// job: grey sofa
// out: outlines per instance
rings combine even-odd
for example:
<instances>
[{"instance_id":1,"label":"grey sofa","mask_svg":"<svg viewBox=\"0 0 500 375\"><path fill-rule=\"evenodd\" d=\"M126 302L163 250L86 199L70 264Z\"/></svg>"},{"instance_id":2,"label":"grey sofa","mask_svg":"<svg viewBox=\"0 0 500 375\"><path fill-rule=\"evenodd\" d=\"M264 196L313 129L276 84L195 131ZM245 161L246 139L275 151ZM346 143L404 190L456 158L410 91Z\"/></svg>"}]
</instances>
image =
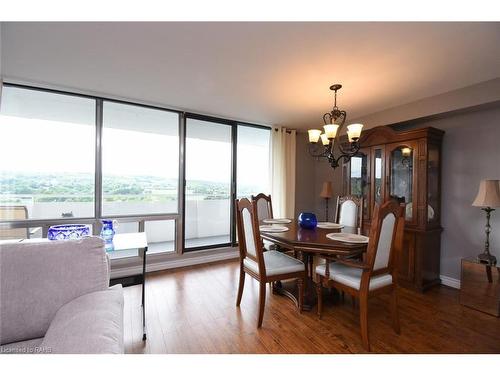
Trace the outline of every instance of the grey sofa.
<instances>
[{"instance_id":1,"label":"grey sofa","mask_svg":"<svg viewBox=\"0 0 500 375\"><path fill-rule=\"evenodd\" d=\"M124 353L123 334L123 291L121 285L109 288L109 261L104 249L104 242L98 237L88 237L80 240L62 241L39 241L31 240L0 245L0 353Z\"/></svg>"}]
</instances>

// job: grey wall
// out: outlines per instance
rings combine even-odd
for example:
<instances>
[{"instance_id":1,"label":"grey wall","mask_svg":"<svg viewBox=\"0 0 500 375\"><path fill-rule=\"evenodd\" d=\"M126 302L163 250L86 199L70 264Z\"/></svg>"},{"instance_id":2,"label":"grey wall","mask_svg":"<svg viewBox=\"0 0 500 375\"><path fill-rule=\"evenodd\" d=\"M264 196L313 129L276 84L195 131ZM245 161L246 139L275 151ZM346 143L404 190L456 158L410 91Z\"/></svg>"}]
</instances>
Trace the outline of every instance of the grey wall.
<instances>
[{"instance_id":1,"label":"grey wall","mask_svg":"<svg viewBox=\"0 0 500 375\"><path fill-rule=\"evenodd\" d=\"M334 196L329 203L329 218L332 222L335 209L336 196L340 194L341 185L341 170L339 167L335 172L324 159L317 160L309 155L308 150L308 134L300 131L297 135L296 176L296 216L301 212L312 212L316 214L319 221L325 221L325 200L319 197L322 188L323 182L329 181L333 183L334 192Z\"/></svg>"},{"instance_id":2,"label":"grey wall","mask_svg":"<svg viewBox=\"0 0 500 375\"><path fill-rule=\"evenodd\" d=\"M444 130L442 169L442 225L444 229L441 242L441 275L460 280L460 260L464 257L476 255L484 250L484 236L485 214L479 208L470 206L477 193L480 179L500 179L500 104L493 108L445 117L437 120L415 123L412 128L431 126ZM341 168L334 172L325 161L317 161L308 155L306 134L302 133L297 136L297 166L296 205L297 211L313 209L321 220L324 218L324 202L319 198L322 182L328 180L333 181L335 193L339 195L341 187ZM500 260L500 209L492 214L491 252Z\"/></svg>"},{"instance_id":3,"label":"grey wall","mask_svg":"<svg viewBox=\"0 0 500 375\"><path fill-rule=\"evenodd\" d=\"M478 191L480 179L500 179L500 105L496 108L458 115L418 124L412 127L432 126L444 130L442 161L442 225L444 229L441 241L441 274L456 279L460 279L460 260L464 257L477 255L484 250L484 226L486 221L484 212L478 208L470 206ZM490 250L500 261L500 210L492 214L492 231L490 240L491 246Z\"/></svg>"}]
</instances>

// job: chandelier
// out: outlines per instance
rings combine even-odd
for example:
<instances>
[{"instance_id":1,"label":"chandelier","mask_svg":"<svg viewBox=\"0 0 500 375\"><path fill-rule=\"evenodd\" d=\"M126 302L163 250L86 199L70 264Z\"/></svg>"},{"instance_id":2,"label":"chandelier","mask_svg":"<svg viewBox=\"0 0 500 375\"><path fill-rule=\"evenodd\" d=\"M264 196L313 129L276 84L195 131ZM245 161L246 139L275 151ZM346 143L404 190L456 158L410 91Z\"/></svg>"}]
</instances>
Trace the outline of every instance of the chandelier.
<instances>
[{"instance_id":1,"label":"chandelier","mask_svg":"<svg viewBox=\"0 0 500 375\"><path fill-rule=\"evenodd\" d=\"M334 91L334 105L332 110L323 115L324 127L323 125L324 133L318 129L308 129L309 143L310 141L309 150L310 155L318 158L325 156L333 169L338 167L341 160L345 163L349 162L351 158L357 154L360 148L359 141L363 125L361 124L351 124L347 126L347 132L349 144L347 148L339 141L335 142L335 140L340 133L346 120L346 111L340 110L337 106L337 91L341 89L342 85L338 84L330 85L330 90ZM339 155L335 155L334 145L338 143Z\"/></svg>"}]
</instances>

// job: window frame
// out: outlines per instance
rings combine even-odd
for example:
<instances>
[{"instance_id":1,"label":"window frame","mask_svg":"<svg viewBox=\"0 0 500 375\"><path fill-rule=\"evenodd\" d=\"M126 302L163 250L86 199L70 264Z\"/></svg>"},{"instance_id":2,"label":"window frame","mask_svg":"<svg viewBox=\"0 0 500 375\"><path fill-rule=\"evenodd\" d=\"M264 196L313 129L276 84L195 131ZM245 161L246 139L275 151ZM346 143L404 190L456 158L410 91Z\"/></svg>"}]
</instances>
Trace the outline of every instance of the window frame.
<instances>
[{"instance_id":1,"label":"window frame","mask_svg":"<svg viewBox=\"0 0 500 375\"><path fill-rule=\"evenodd\" d=\"M180 255L197 251L237 246L236 235L236 228L234 208L237 189L237 152L238 126L252 127L267 130L271 133L273 127L224 118L177 110L161 106L112 98L21 84L3 81L3 86L79 97L95 100L95 151L94 182L94 213L93 217L45 219L36 219L0 221L0 229L8 229L42 227L42 236L46 238L48 229L52 225L77 223L93 225L93 235L99 235L102 219L116 219L122 222L139 221L139 231L144 230L146 221L165 220L174 220L175 230L175 251L154 256L167 258L173 255ZM103 110L105 101L170 112L178 115L179 160L177 213L161 213L138 215L118 215L110 216L102 214L102 146L103 124ZM185 248L185 193L186 181L185 177L186 167L186 125L187 119L193 119L224 124L231 127L231 186L230 195L231 199L230 224L230 242L190 248Z\"/></svg>"}]
</instances>

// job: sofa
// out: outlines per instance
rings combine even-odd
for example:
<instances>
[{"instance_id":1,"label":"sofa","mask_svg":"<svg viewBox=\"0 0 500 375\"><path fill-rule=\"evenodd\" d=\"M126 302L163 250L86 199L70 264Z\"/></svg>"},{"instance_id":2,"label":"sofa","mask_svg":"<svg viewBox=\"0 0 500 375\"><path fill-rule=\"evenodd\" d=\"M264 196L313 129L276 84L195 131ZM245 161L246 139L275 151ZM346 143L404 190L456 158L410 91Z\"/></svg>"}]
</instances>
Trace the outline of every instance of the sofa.
<instances>
[{"instance_id":1,"label":"sofa","mask_svg":"<svg viewBox=\"0 0 500 375\"><path fill-rule=\"evenodd\" d=\"M123 332L124 299L121 285L109 286L110 271L109 262L102 239L95 237L87 237L82 239L63 241L33 240L0 244L0 353L124 353Z\"/></svg>"}]
</instances>

